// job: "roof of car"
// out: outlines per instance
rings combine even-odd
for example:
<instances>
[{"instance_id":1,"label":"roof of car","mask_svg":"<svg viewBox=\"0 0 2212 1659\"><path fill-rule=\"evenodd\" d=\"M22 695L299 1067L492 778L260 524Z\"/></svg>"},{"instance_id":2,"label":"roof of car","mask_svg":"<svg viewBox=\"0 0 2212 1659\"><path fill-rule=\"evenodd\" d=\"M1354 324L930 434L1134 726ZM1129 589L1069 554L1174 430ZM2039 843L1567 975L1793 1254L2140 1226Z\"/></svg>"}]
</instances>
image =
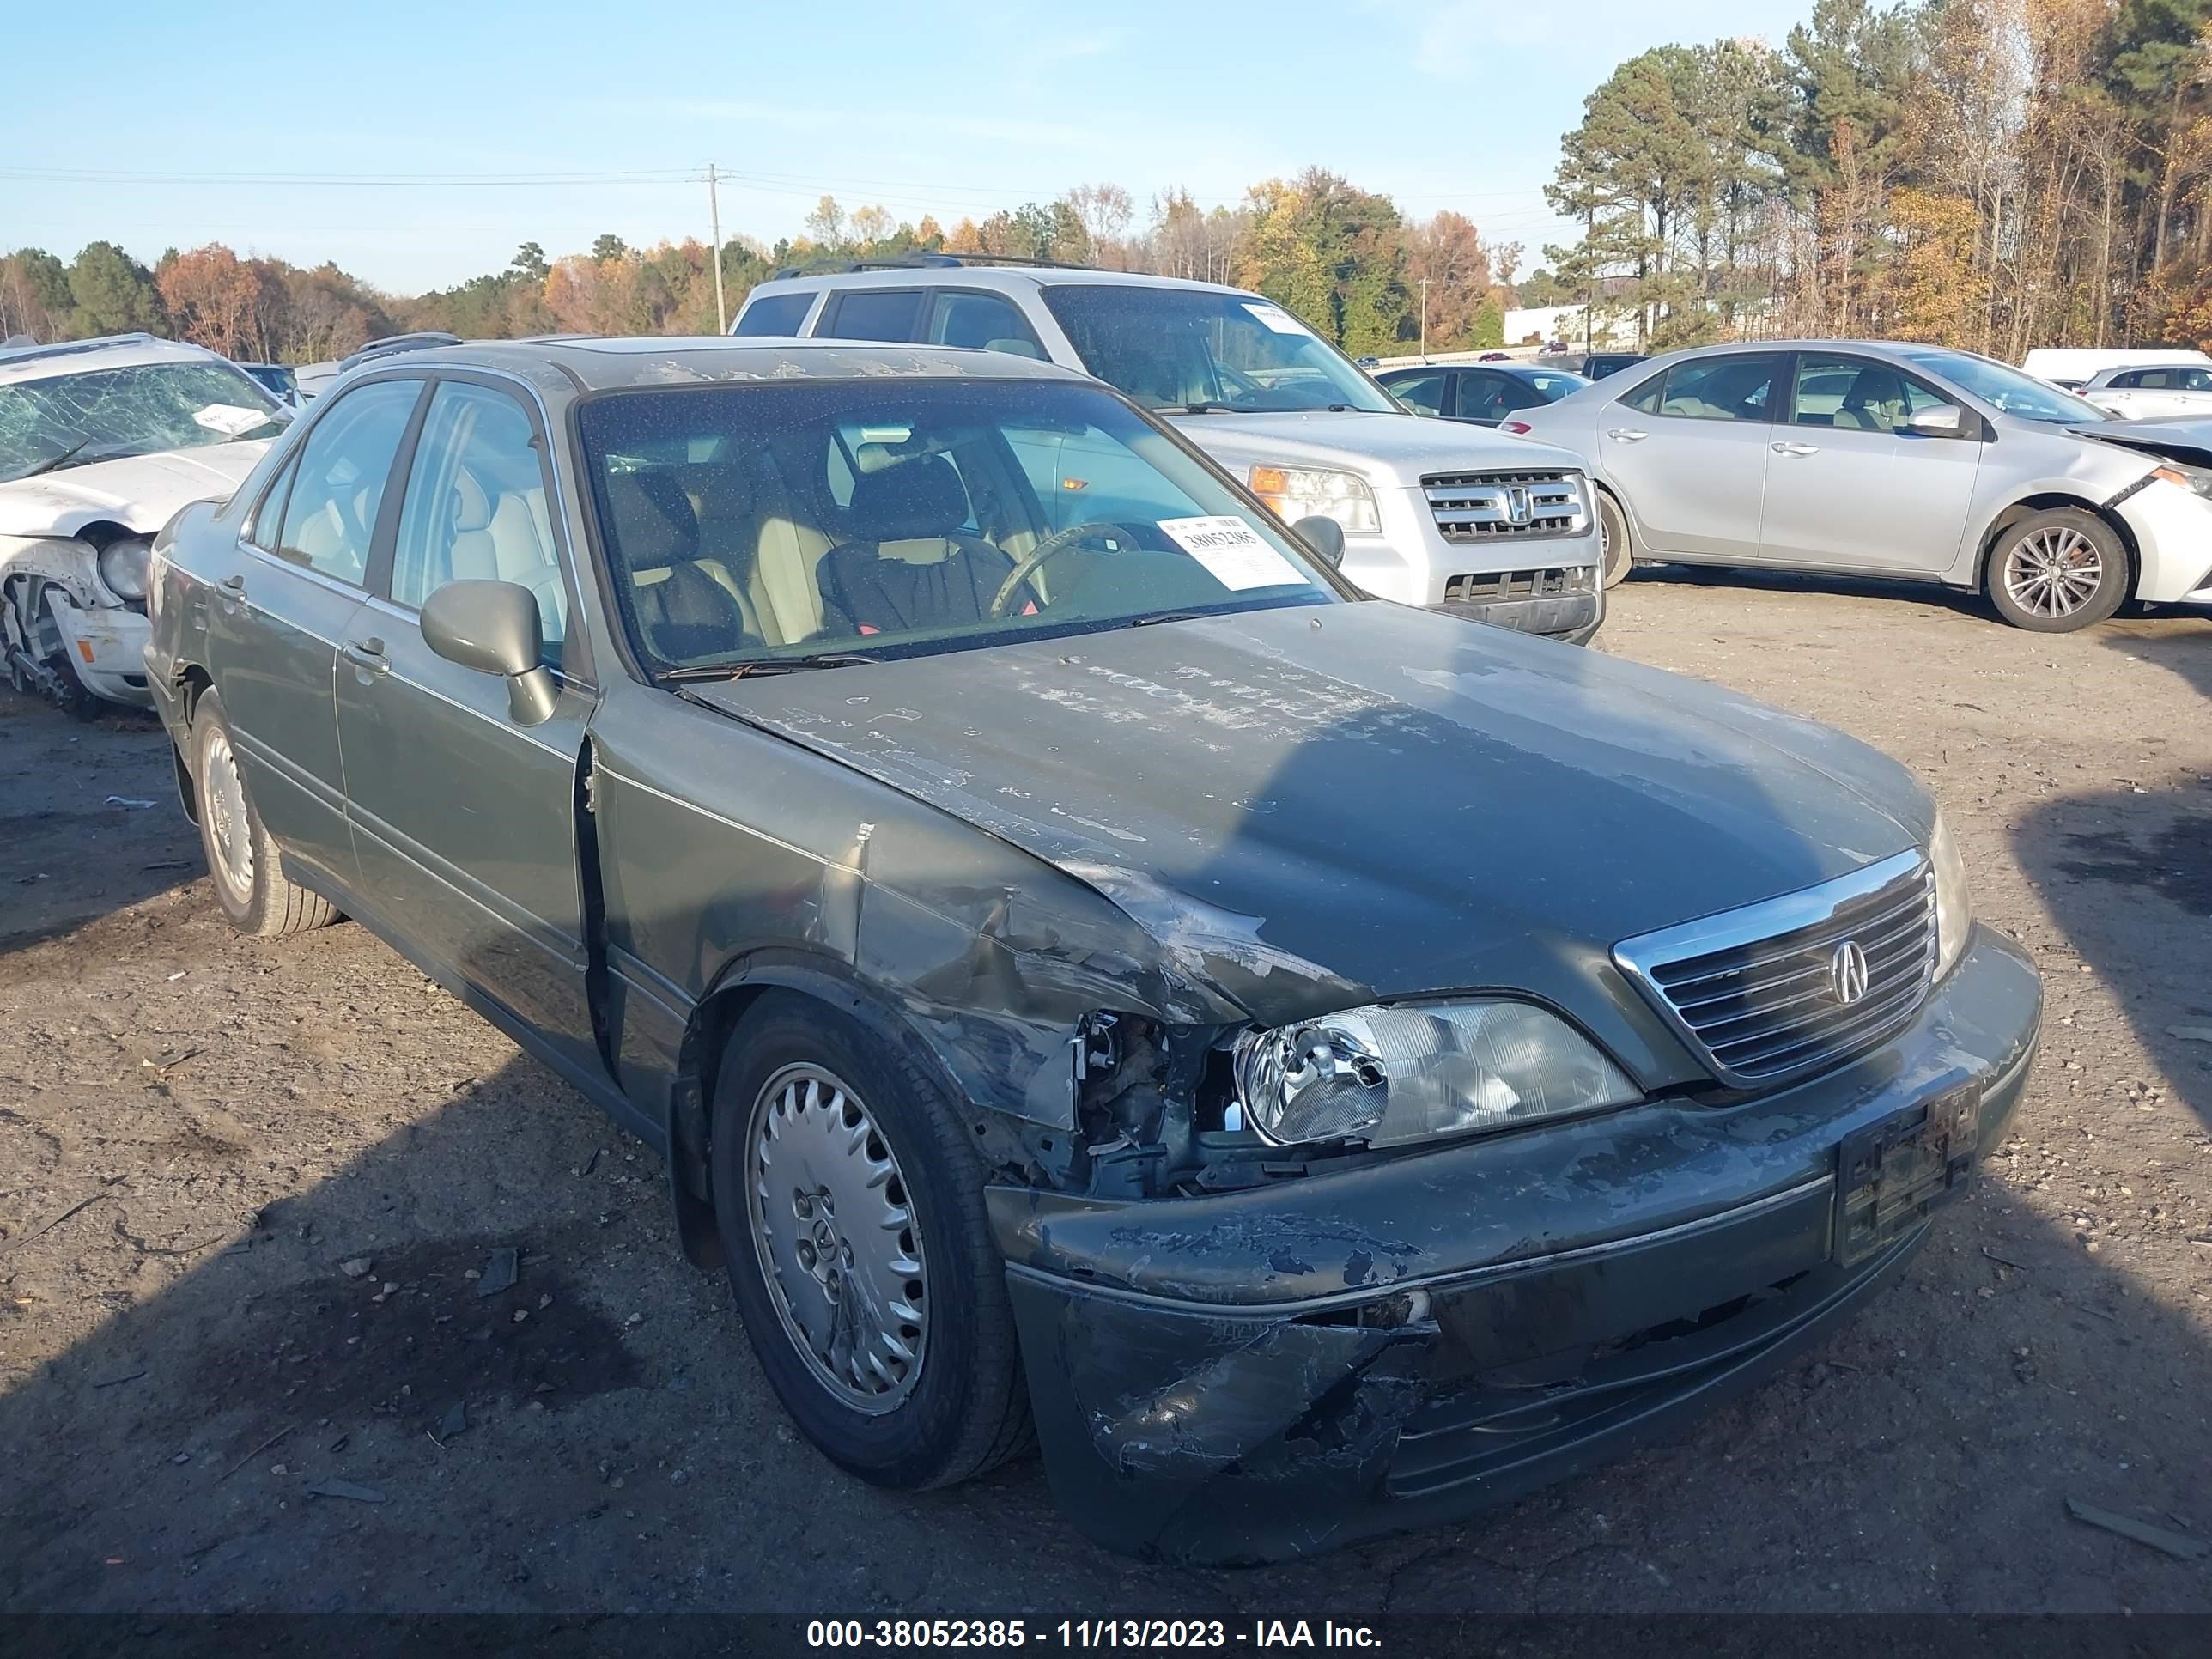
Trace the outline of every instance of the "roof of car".
<instances>
[{"instance_id":1,"label":"roof of car","mask_svg":"<svg viewBox=\"0 0 2212 1659\"><path fill-rule=\"evenodd\" d=\"M1443 372L1453 369L1479 370L1487 373L1501 373L1517 378L1547 375L1577 374L1577 371L1550 363L1516 362L1458 362L1401 365L1372 372L1378 382L1385 383L1411 375Z\"/></svg>"},{"instance_id":2,"label":"roof of car","mask_svg":"<svg viewBox=\"0 0 2212 1659\"><path fill-rule=\"evenodd\" d=\"M941 286L1011 292L1046 287L1128 285L1260 296L1230 285L1152 274L1073 266L978 264L953 265L896 265L858 270L839 269L802 273L759 284L753 292L810 290L823 288Z\"/></svg>"},{"instance_id":3,"label":"roof of car","mask_svg":"<svg viewBox=\"0 0 2212 1659\"><path fill-rule=\"evenodd\" d=\"M48 378L128 365L180 361L226 361L202 346L162 339L141 332L50 343L0 347L0 383Z\"/></svg>"},{"instance_id":4,"label":"roof of car","mask_svg":"<svg viewBox=\"0 0 2212 1659\"><path fill-rule=\"evenodd\" d=\"M1004 380L1084 380L1077 372L1013 354L938 346L754 337L580 337L475 342L394 354L363 367L363 372L422 367L475 365L513 370L551 368L585 390L713 382L786 381L797 379L875 380L897 376Z\"/></svg>"}]
</instances>

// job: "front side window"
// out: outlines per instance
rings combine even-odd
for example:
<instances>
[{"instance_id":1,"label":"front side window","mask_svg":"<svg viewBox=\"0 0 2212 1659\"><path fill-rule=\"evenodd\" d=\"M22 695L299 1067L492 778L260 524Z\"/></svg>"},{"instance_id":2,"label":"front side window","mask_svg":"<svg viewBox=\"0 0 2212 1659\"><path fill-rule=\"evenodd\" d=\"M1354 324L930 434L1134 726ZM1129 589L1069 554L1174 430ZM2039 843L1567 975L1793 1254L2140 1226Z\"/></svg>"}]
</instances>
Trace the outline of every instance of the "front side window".
<instances>
[{"instance_id":1,"label":"front side window","mask_svg":"<svg viewBox=\"0 0 2212 1659\"><path fill-rule=\"evenodd\" d=\"M962 292L940 292L933 295L930 325L926 337L928 343L964 349L998 350L1040 360L1046 356L1029 325L1012 302L996 295Z\"/></svg>"},{"instance_id":2,"label":"front side window","mask_svg":"<svg viewBox=\"0 0 2212 1659\"><path fill-rule=\"evenodd\" d=\"M211 359L137 364L13 382L0 387L0 482L129 456L192 449L234 441L273 437L289 419L263 387L235 365Z\"/></svg>"},{"instance_id":3,"label":"front side window","mask_svg":"<svg viewBox=\"0 0 2212 1659\"><path fill-rule=\"evenodd\" d=\"M1395 412L1389 398L1348 360L1279 305L1255 295L1119 283L1112 285L1051 284L1042 289L1046 306L1073 344L1085 368L1146 407L1170 412L1235 413L1328 410Z\"/></svg>"},{"instance_id":4,"label":"front side window","mask_svg":"<svg viewBox=\"0 0 2212 1659\"><path fill-rule=\"evenodd\" d=\"M501 392L459 381L438 385L416 447L396 539L389 596L397 604L418 610L435 590L455 580L495 580L524 585L537 597L548 665L558 665L565 631L566 597L556 554L543 477L531 422L520 404Z\"/></svg>"},{"instance_id":5,"label":"front side window","mask_svg":"<svg viewBox=\"0 0 2212 1659\"><path fill-rule=\"evenodd\" d=\"M1799 358L1794 406L1795 425L1890 434L1907 426L1912 416L1927 409L1948 405L1948 400L1888 364L1857 357L1808 353Z\"/></svg>"},{"instance_id":6,"label":"front side window","mask_svg":"<svg viewBox=\"0 0 2212 1659\"><path fill-rule=\"evenodd\" d=\"M382 498L401 439L422 391L422 381L404 379L362 386L342 396L309 432L295 466L276 549L279 556L354 585L362 582Z\"/></svg>"},{"instance_id":7,"label":"front side window","mask_svg":"<svg viewBox=\"0 0 2212 1659\"><path fill-rule=\"evenodd\" d=\"M600 395L584 403L579 422L611 584L641 659L657 673L801 665L826 653L896 656L936 653L1158 619L1282 605L1339 602L1340 593L1294 541L1200 462L1111 395L1079 383L873 380L659 388Z\"/></svg>"},{"instance_id":8,"label":"front side window","mask_svg":"<svg viewBox=\"0 0 2212 1659\"><path fill-rule=\"evenodd\" d=\"M2179 388L2195 392L2212 391L2212 369L2191 368L2177 371Z\"/></svg>"},{"instance_id":9,"label":"front side window","mask_svg":"<svg viewBox=\"0 0 2212 1659\"><path fill-rule=\"evenodd\" d=\"M1680 418L1739 422L1765 422L1773 419L1773 386L1780 359L1772 354L1754 354L1699 358L1679 363L1668 372L1656 413Z\"/></svg>"},{"instance_id":10,"label":"front side window","mask_svg":"<svg viewBox=\"0 0 2212 1659\"><path fill-rule=\"evenodd\" d=\"M817 329L817 337L884 342L910 342L915 340L925 295L918 290L855 289L832 297L826 322Z\"/></svg>"},{"instance_id":11,"label":"front side window","mask_svg":"<svg viewBox=\"0 0 2212 1659\"><path fill-rule=\"evenodd\" d=\"M1382 382L1385 389L1413 412L1431 416L1440 415L1442 411L1445 376L1439 371L1388 379Z\"/></svg>"},{"instance_id":12,"label":"front side window","mask_svg":"<svg viewBox=\"0 0 2212 1659\"><path fill-rule=\"evenodd\" d=\"M748 304L732 331L737 337L796 337L815 298L811 293L800 292L756 297Z\"/></svg>"}]
</instances>

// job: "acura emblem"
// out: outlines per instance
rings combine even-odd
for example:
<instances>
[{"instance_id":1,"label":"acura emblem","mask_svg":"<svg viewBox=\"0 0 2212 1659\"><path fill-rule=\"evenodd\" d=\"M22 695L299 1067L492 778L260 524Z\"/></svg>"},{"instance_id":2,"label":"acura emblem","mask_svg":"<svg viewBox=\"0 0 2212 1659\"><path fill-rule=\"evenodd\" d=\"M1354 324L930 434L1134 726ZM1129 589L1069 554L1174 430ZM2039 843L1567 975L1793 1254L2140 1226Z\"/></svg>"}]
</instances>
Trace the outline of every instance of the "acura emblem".
<instances>
[{"instance_id":1,"label":"acura emblem","mask_svg":"<svg viewBox=\"0 0 2212 1659\"><path fill-rule=\"evenodd\" d=\"M1865 951L1856 940L1846 940L1837 947L1832 957L1829 969L1830 987L1839 1005L1850 1006L1862 1000L1869 988L1869 965Z\"/></svg>"}]
</instances>

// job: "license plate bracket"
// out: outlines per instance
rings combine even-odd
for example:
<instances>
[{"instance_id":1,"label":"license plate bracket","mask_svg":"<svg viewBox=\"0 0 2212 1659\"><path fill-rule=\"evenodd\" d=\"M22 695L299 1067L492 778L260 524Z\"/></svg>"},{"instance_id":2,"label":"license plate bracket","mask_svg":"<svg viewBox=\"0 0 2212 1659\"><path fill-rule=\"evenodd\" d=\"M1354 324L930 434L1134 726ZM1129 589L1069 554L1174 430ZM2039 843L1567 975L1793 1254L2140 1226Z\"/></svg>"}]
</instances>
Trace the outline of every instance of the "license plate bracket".
<instances>
[{"instance_id":1,"label":"license plate bracket","mask_svg":"<svg viewBox=\"0 0 2212 1659\"><path fill-rule=\"evenodd\" d=\"M1941 1205L1962 1194L1971 1184L1978 1145L1980 1089L1971 1083L1946 1091L1848 1135L1838 1146L1834 1235L1836 1257L1845 1267L1863 1261L1910 1230Z\"/></svg>"}]
</instances>

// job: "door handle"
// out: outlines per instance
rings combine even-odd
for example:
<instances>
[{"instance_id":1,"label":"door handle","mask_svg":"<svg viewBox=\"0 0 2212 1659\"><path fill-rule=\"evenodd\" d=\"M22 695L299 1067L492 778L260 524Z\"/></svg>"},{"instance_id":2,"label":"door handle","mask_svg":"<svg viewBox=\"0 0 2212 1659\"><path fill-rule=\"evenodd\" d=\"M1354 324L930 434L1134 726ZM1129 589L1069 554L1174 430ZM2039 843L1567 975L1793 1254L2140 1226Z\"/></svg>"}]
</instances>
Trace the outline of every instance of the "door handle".
<instances>
[{"instance_id":1,"label":"door handle","mask_svg":"<svg viewBox=\"0 0 2212 1659\"><path fill-rule=\"evenodd\" d=\"M1794 441L1776 441L1770 446L1775 453L1790 457L1803 457L1819 453L1819 447Z\"/></svg>"},{"instance_id":2,"label":"door handle","mask_svg":"<svg viewBox=\"0 0 2212 1659\"><path fill-rule=\"evenodd\" d=\"M1643 430L1622 428L1611 429L1607 435L1614 441L1625 443L1632 443L1643 441L1650 434Z\"/></svg>"},{"instance_id":3,"label":"door handle","mask_svg":"<svg viewBox=\"0 0 2212 1659\"><path fill-rule=\"evenodd\" d=\"M242 597L246 590L246 583L242 574L234 574L222 580L219 585L221 588L228 593Z\"/></svg>"},{"instance_id":4,"label":"door handle","mask_svg":"<svg viewBox=\"0 0 2212 1659\"><path fill-rule=\"evenodd\" d=\"M373 637L363 641L348 641L342 649L342 654L358 668L380 676L389 672L390 665L384 653L384 643L380 638Z\"/></svg>"}]
</instances>

